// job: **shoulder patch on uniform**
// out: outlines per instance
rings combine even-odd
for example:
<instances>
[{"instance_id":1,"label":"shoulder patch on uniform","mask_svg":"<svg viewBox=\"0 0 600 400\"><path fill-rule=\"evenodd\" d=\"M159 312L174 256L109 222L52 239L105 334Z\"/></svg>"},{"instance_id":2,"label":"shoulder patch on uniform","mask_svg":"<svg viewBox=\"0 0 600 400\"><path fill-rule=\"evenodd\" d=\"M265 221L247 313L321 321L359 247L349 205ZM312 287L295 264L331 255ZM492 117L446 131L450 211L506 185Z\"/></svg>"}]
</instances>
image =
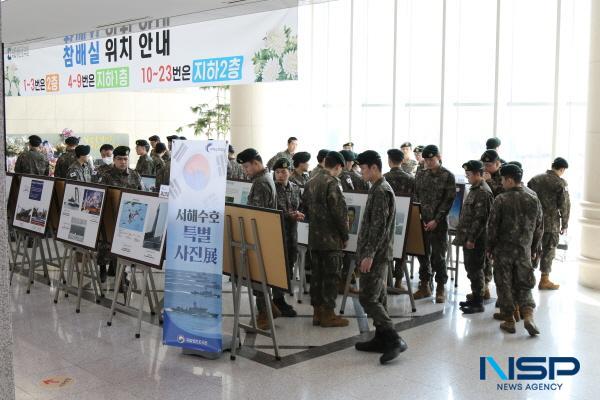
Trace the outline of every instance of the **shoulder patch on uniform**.
<instances>
[{"instance_id":1,"label":"shoulder patch on uniform","mask_svg":"<svg viewBox=\"0 0 600 400\"><path fill-rule=\"evenodd\" d=\"M74 172L73 172L68 176L72 177L76 177L77 174Z\"/></svg>"}]
</instances>

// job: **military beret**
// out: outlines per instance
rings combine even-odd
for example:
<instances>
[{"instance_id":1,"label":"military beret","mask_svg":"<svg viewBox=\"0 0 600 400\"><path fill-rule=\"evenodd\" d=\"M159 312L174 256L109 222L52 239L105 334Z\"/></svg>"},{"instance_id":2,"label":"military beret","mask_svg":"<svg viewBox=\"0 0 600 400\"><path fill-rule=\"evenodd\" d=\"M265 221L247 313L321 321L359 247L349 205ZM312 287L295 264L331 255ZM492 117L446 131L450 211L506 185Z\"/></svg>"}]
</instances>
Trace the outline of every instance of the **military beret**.
<instances>
[{"instance_id":1,"label":"military beret","mask_svg":"<svg viewBox=\"0 0 600 400\"><path fill-rule=\"evenodd\" d=\"M89 155L90 151L90 146L88 145L78 145L75 149L75 153L77 157L88 155Z\"/></svg>"},{"instance_id":2,"label":"military beret","mask_svg":"<svg viewBox=\"0 0 600 400\"><path fill-rule=\"evenodd\" d=\"M28 139L30 145L34 147L37 147L41 145L42 141L42 140L39 136L35 135L31 135Z\"/></svg>"},{"instance_id":3,"label":"military beret","mask_svg":"<svg viewBox=\"0 0 600 400\"><path fill-rule=\"evenodd\" d=\"M329 151L327 154L326 158L335 160L335 162L343 167L345 166L345 160L343 156L340 152L334 151Z\"/></svg>"},{"instance_id":4,"label":"military beret","mask_svg":"<svg viewBox=\"0 0 600 400\"><path fill-rule=\"evenodd\" d=\"M512 164L505 164L507 165L502 166L500 170L501 177L502 176L509 177L514 179L515 177L519 180L522 178L523 170L516 165Z\"/></svg>"},{"instance_id":5,"label":"military beret","mask_svg":"<svg viewBox=\"0 0 600 400\"><path fill-rule=\"evenodd\" d=\"M380 162L381 158L380 156L377 152L373 150L368 150L359 154L356 160L359 165L364 164L372 165L373 164L379 160Z\"/></svg>"},{"instance_id":6,"label":"military beret","mask_svg":"<svg viewBox=\"0 0 600 400\"><path fill-rule=\"evenodd\" d=\"M405 142L401 144L400 148L403 148L408 147L412 148L412 144L409 142Z\"/></svg>"},{"instance_id":7,"label":"military beret","mask_svg":"<svg viewBox=\"0 0 600 400\"><path fill-rule=\"evenodd\" d=\"M343 156L346 162L355 161L356 161L356 154L353 152L349 150L341 150L339 153Z\"/></svg>"},{"instance_id":8,"label":"military beret","mask_svg":"<svg viewBox=\"0 0 600 400\"><path fill-rule=\"evenodd\" d=\"M567 160L561 157L557 157L553 162L552 164L552 168L555 169L569 168L569 166Z\"/></svg>"},{"instance_id":9,"label":"military beret","mask_svg":"<svg viewBox=\"0 0 600 400\"><path fill-rule=\"evenodd\" d=\"M187 140L187 138L183 136L179 136L179 137L175 139L182 140Z\"/></svg>"},{"instance_id":10,"label":"military beret","mask_svg":"<svg viewBox=\"0 0 600 400\"><path fill-rule=\"evenodd\" d=\"M494 150L492 149L488 149L483 153L481 157L481 161L485 163L499 161L499 157L498 153Z\"/></svg>"},{"instance_id":11,"label":"military beret","mask_svg":"<svg viewBox=\"0 0 600 400\"><path fill-rule=\"evenodd\" d=\"M342 145L344 146L348 146L353 147L354 145L354 143L352 142L348 142Z\"/></svg>"},{"instance_id":12,"label":"military beret","mask_svg":"<svg viewBox=\"0 0 600 400\"><path fill-rule=\"evenodd\" d=\"M325 149L321 149L318 153L317 157L317 161L320 163L326 157L330 151L330 150Z\"/></svg>"},{"instance_id":13,"label":"military beret","mask_svg":"<svg viewBox=\"0 0 600 400\"><path fill-rule=\"evenodd\" d=\"M491 138L486 141L486 149L494 149L498 148L501 144L501 140L498 138Z\"/></svg>"},{"instance_id":14,"label":"military beret","mask_svg":"<svg viewBox=\"0 0 600 400\"><path fill-rule=\"evenodd\" d=\"M240 164L241 164L255 160L259 158L260 156L257 150L256 150L252 148L248 148L243 151L237 155L236 161Z\"/></svg>"},{"instance_id":15,"label":"military beret","mask_svg":"<svg viewBox=\"0 0 600 400\"><path fill-rule=\"evenodd\" d=\"M292 158L294 162L294 164L298 163L304 163L308 162L311 158L311 154L307 152L297 152L299 153L295 153Z\"/></svg>"},{"instance_id":16,"label":"military beret","mask_svg":"<svg viewBox=\"0 0 600 400\"><path fill-rule=\"evenodd\" d=\"M511 161L505 164L512 164L517 166L523 170L522 163L518 161Z\"/></svg>"},{"instance_id":17,"label":"military beret","mask_svg":"<svg viewBox=\"0 0 600 400\"><path fill-rule=\"evenodd\" d=\"M404 154L401 150L397 149L389 149L387 152L388 158L393 162L398 163L402 162L404 158Z\"/></svg>"},{"instance_id":18,"label":"military beret","mask_svg":"<svg viewBox=\"0 0 600 400\"><path fill-rule=\"evenodd\" d=\"M228 153L230 154L234 154L235 152L235 151L232 145L228 145Z\"/></svg>"},{"instance_id":19,"label":"military beret","mask_svg":"<svg viewBox=\"0 0 600 400\"><path fill-rule=\"evenodd\" d=\"M419 154L423 152L424 146L420 145L419 145L415 147L413 151L414 153L418 153Z\"/></svg>"},{"instance_id":20,"label":"military beret","mask_svg":"<svg viewBox=\"0 0 600 400\"><path fill-rule=\"evenodd\" d=\"M167 150L167 146L164 143L160 142L158 144L157 142L155 149L156 153L162 153Z\"/></svg>"},{"instance_id":21,"label":"military beret","mask_svg":"<svg viewBox=\"0 0 600 400\"><path fill-rule=\"evenodd\" d=\"M130 150L130 148L126 146L119 146L115 148L113 152L113 156L117 157L118 156L129 156Z\"/></svg>"},{"instance_id":22,"label":"military beret","mask_svg":"<svg viewBox=\"0 0 600 400\"><path fill-rule=\"evenodd\" d=\"M74 136L70 136L65 139L65 143L71 146L80 144L79 143L79 138Z\"/></svg>"},{"instance_id":23,"label":"military beret","mask_svg":"<svg viewBox=\"0 0 600 400\"><path fill-rule=\"evenodd\" d=\"M428 145L423 148L422 154L423 158L432 158L439 155L439 148L435 145Z\"/></svg>"},{"instance_id":24,"label":"military beret","mask_svg":"<svg viewBox=\"0 0 600 400\"><path fill-rule=\"evenodd\" d=\"M483 167L484 167L482 162L478 160L470 160L462 165L462 168L466 171L475 171L475 172L479 171L479 172L483 171Z\"/></svg>"},{"instance_id":25,"label":"military beret","mask_svg":"<svg viewBox=\"0 0 600 400\"><path fill-rule=\"evenodd\" d=\"M282 169L289 169L290 167L290 163L288 159L282 157L275 162L273 166L273 170Z\"/></svg>"},{"instance_id":26,"label":"military beret","mask_svg":"<svg viewBox=\"0 0 600 400\"><path fill-rule=\"evenodd\" d=\"M167 136L167 140L170 142L175 139L178 139L178 136L176 135L169 135L171 136Z\"/></svg>"},{"instance_id":27,"label":"military beret","mask_svg":"<svg viewBox=\"0 0 600 400\"><path fill-rule=\"evenodd\" d=\"M114 147L110 144L104 144L100 147L100 151L113 150L114 150Z\"/></svg>"},{"instance_id":28,"label":"military beret","mask_svg":"<svg viewBox=\"0 0 600 400\"><path fill-rule=\"evenodd\" d=\"M146 140L142 139L136 141L136 146L142 146L147 147L145 146L150 146L148 142Z\"/></svg>"},{"instance_id":29,"label":"military beret","mask_svg":"<svg viewBox=\"0 0 600 400\"><path fill-rule=\"evenodd\" d=\"M157 135L153 135L147 140L151 141L155 141L160 142L160 137Z\"/></svg>"}]
</instances>

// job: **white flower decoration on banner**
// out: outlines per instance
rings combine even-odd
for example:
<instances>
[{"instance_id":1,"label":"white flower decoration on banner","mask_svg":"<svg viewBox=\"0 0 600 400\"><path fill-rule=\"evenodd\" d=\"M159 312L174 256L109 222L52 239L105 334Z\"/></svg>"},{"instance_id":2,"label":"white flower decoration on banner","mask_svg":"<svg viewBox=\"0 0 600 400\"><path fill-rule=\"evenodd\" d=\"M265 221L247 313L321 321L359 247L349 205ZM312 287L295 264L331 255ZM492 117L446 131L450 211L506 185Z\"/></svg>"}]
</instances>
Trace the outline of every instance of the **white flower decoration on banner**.
<instances>
[{"instance_id":1,"label":"white flower decoration on banner","mask_svg":"<svg viewBox=\"0 0 600 400\"><path fill-rule=\"evenodd\" d=\"M287 40L285 32L280 29L276 29L271 31L266 35L265 42L267 48L273 50L279 57L285 51Z\"/></svg>"},{"instance_id":2,"label":"white flower decoration on banner","mask_svg":"<svg viewBox=\"0 0 600 400\"><path fill-rule=\"evenodd\" d=\"M282 60L282 64L285 74L292 79L297 79L298 73L298 61L297 54L295 51L284 54Z\"/></svg>"},{"instance_id":3,"label":"white flower decoration on banner","mask_svg":"<svg viewBox=\"0 0 600 400\"><path fill-rule=\"evenodd\" d=\"M264 67L262 74L263 81L274 81L278 80L281 68L279 64L278 59L271 59L267 61Z\"/></svg>"}]
</instances>

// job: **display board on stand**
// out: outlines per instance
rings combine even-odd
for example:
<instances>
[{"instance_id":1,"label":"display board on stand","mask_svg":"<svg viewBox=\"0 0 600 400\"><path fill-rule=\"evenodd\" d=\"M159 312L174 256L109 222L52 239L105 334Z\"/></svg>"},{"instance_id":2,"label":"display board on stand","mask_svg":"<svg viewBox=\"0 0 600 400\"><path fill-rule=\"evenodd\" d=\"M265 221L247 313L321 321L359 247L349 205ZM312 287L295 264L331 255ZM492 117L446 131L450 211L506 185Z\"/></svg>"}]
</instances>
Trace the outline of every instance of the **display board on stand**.
<instances>
[{"instance_id":1,"label":"display board on stand","mask_svg":"<svg viewBox=\"0 0 600 400\"><path fill-rule=\"evenodd\" d=\"M247 205L248 201L248 196L252 187L252 183L248 181L233 179L228 179L226 183L226 192L225 199L227 203L232 203L236 204Z\"/></svg>"},{"instance_id":2,"label":"display board on stand","mask_svg":"<svg viewBox=\"0 0 600 400\"><path fill-rule=\"evenodd\" d=\"M51 205L54 181L44 177L37 177L22 175L20 183L14 216L13 226L37 234L43 235L45 232Z\"/></svg>"},{"instance_id":3,"label":"display board on stand","mask_svg":"<svg viewBox=\"0 0 600 400\"><path fill-rule=\"evenodd\" d=\"M449 231L454 231L457 229L463 204L466 198L467 190L465 184L460 183L456 185L456 195L452 206L450 210L447 218L448 222L448 227Z\"/></svg>"}]
</instances>

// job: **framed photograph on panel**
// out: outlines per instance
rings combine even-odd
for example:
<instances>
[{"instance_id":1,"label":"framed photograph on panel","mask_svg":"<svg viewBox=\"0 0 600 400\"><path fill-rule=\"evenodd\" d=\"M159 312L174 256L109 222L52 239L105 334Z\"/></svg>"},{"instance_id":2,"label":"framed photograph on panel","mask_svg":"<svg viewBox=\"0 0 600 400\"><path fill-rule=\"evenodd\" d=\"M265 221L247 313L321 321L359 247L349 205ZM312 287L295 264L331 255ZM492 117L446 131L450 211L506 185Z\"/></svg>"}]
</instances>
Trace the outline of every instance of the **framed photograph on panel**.
<instances>
[{"instance_id":1,"label":"framed photograph on panel","mask_svg":"<svg viewBox=\"0 0 600 400\"><path fill-rule=\"evenodd\" d=\"M168 199L159 197L155 194L133 191L122 191L112 244L111 253L123 258L155 267L161 267L163 258L165 239L167 229Z\"/></svg>"},{"instance_id":2,"label":"framed photograph on panel","mask_svg":"<svg viewBox=\"0 0 600 400\"><path fill-rule=\"evenodd\" d=\"M396 196L395 199L396 212L395 219L395 228L394 239L393 254L394 258L399 259L403 258L406 246L408 226L410 216L412 200L410 196Z\"/></svg>"},{"instance_id":3,"label":"framed photograph on panel","mask_svg":"<svg viewBox=\"0 0 600 400\"><path fill-rule=\"evenodd\" d=\"M74 181L66 181L64 187L64 193L60 210L60 216L57 233L57 239L87 249L96 250L99 232L106 196L106 188L101 186L92 185Z\"/></svg>"},{"instance_id":4,"label":"framed photograph on panel","mask_svg":"<svg viewBox=\"0 0 600 400\"><path fill-rule=\"evenodd\" d=\"M13 224L14 227L38 234L44 234L46 230L46 226L51 203L54 184L54 180L43 177L37 177L22 175L17 200Z\"/></svg>"},{"instance_id":5,"label":"framed photograph on panel","mask_svg":"<svg viewBox=\"0 0 600 400\"><path fill-rule=\"evenodd\" d=\"M228 179L226 183L226 197L225 199L226 203L231 203L243 205L247 205L248 201L248 195L252 186L252 183L248 181L238 180L232 180Z\"/></svg>"}]
</instances>

